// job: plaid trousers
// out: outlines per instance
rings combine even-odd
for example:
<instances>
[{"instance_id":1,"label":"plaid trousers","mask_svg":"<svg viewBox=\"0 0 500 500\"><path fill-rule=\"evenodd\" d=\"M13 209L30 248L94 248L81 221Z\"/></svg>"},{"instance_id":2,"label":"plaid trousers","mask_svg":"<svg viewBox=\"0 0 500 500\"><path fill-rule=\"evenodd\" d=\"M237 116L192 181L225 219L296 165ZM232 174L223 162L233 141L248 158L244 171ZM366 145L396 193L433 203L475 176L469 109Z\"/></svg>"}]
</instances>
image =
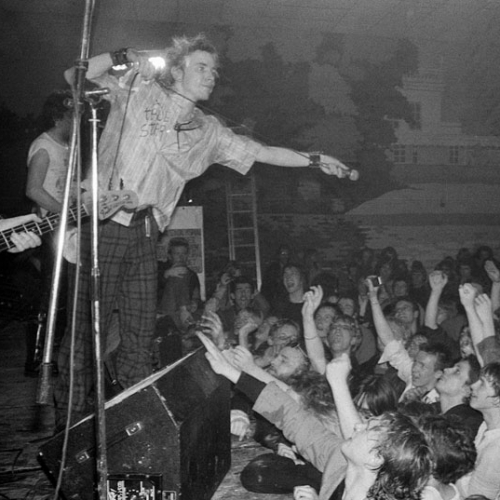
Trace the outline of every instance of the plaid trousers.
<instances>
[{"instance_id":1,"label":"plaid trousers","mask_svg":"<svg viewBox=\"0 0 500 500\"><path fill-rule=\"evenodd\" d=\"M120 342L113 354L114 368L117 378L123 388L130 387L152 373L152 342L156 319L157 293L157 268L156 245L158 237L158 229L153 217L145 211L138 213L130 226L126 227L111 221L100 222L98 243L100 280L100 311L101 347L105 350L107 333L110 326L113 310L118 310L119 320ZM92 267L90 248L90 225L85 225L82 236L81 269L77 303L75 344L73 364L74 374L72 413L72 423L93 410L91 394L94 386L94 358L91 303ZM56 427L64 424L67 415L70 377L71 317L59 351L58 364L59 374L54 390L56 413ZM75 267L73 265L68 288L71 296L74 289ZM146 229L145 216L150 218L148 235ZM72 311L72 296L67 307L70 315Z\"/></svg>"}]
</instances>

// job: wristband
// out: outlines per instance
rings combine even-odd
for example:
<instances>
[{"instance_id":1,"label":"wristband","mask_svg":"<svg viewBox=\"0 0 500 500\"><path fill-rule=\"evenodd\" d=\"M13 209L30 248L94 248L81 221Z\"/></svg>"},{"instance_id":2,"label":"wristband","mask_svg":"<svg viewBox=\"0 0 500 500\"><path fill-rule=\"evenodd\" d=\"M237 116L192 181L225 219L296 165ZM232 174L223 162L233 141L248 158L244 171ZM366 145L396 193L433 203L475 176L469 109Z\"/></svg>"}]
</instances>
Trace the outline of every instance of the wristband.
<instances>
[{"instance_id":1,"label":"wristband","mask_svg":"<svg viewBox=\"0 0 500 500\"><path fill-rule=\"evenodd\" d=\"M311 168L319 168L321 164L321 154L319 153L310 153L309 156L309 165L307 165Z\"/></svg>"},{"instance_id":2,"label":"wristband","mask_svg":"<svg viewBox=\"0 0 500 500\"><path fill-rule=\"evenodd\" d=\"M123 48L121 49L120 49L110 53L110 54L112 61L113 66L118 66L130 64L127 56L128 48Z\"/></svg>"}]
</instances>

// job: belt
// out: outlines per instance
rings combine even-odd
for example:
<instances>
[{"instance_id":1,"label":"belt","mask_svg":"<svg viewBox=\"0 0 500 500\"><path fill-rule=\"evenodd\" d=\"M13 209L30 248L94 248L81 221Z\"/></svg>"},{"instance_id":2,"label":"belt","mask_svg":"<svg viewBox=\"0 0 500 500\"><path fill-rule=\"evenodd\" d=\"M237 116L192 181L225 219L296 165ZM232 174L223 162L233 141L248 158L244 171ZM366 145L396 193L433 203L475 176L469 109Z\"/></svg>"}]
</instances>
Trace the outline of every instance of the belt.
<instances>
[{"instance_id":1,"label":"belt","mask_svg":"<svg viewBox=\"0 0 500 500\"><path fill-rule=\"evenodd\" d=\"M150 206L145 208L134 212L132 217L131 222L134 222L143 220L148 216L152 214L152 210Z\"/></svg>"}]
</instances>

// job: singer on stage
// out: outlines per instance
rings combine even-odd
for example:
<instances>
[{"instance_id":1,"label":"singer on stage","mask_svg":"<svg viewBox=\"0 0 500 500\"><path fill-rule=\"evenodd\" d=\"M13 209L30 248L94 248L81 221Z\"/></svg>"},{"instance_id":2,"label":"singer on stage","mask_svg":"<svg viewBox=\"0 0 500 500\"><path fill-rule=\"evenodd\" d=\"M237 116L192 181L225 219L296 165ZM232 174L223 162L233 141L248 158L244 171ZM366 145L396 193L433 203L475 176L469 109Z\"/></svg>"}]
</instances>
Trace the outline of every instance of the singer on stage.
<instances>
[{"instance_id":1,"label":"singer on stage","mask_svg":"<svg viewBox=\"0 0 500 500\"><path fill-rule=\"evenodd\" d=\"M109 90L110 113L99 143L99 181L101 190L122 189L136 191L140 204L133 213L122 210L109 220L100 223L99 254L101 277L101 332L108 332L113 309L119 312L120 344L106 360L122 388L128 388L152 373L151 344L156 320L157 280L156 244L158 232L166 228L186 182L200 175L213 163L223 164L243 174L247 173L255 161L287 167L320 167L326 174L344 177L349 169L331 156L295 152L284 148L264 146L246 137L237 135L223 125L213 116L206 115L196 107L197 102L208 100L216 83L218 68L218 56L215 48L202 34L192 38L174 38L170 47L158 52L167 62L160 75L150 59L151 53L125 49L92 57L89 61L87 79ZM88 238L84 235L84 251L76 322L75 387L72 422L93 411L92 398L93 361L89 294L90 272L90 252ZM69 337L68 333L61 346L58 364L60 373L55 391L57 426L64 424L63 418L67 410L69 374ZM131 69L119 79L110 72L112 66L127 64ZM74 68L65 72L66 80L73 85Z\"/></svg>"}]
</instances>

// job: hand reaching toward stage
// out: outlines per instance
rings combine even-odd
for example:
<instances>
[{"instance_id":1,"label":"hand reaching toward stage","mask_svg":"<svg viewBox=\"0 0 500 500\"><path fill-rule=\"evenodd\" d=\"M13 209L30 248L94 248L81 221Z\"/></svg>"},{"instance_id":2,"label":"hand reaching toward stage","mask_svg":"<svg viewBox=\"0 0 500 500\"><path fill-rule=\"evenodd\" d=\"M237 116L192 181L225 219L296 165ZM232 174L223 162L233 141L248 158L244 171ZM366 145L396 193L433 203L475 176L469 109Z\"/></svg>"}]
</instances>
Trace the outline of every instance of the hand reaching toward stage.
<instances>
[{"instance_id":1,"label":"hand reaching toward stage","mask_svg":"<svg viewBox=\"0 0 500 500\"><path fill-rule=\"evenodd\" d=\"M214 342L218 349L223 349L226 343L226 338L224 334L223 327L222 323L218 315L214 312L208 311L202 316L201 323L204 332L210 336L213 342Z\"/></svg>"},{"instance_id":2,"label":"hand reaching toward stage","mask_svg":"<svg viewBox=\"0 0 500 500\"><path fill-rule=\"evenodd\" d=\"M474 300L477 294L477 290L470 284L467 283L459 286L459 292L460 300L465 309L474 309Z\"/></svg>"},{"instance_id":3,"label":"hand reaching toward stage","mask_svg":"<svg viewBox=\"0 0 500 500\"><path fill-rule=\"evenodd\" d=\"M328 363L326 370L326 375L327 379L331 386L339 383L340 382L346 384L350 373L352 369L351 361L348 355L344 353L340 356L334 359Z\"/></svg>"},{"instance_id":4,"label":"hand reaching toward stage","mask_svg":"<svg viewBox=\"0 0 500 500\"><path fill-rule=\"evenodd\" d=\"M239 441L243 440L247 435L249 431L250 427L250 420L247 414L241 410L233 409L230 416L231 428L231 433L239 438Z\"/></svg>"},{"instance_id":5,"label":"hand reaching toward stage","mask_svg":"<svg viewBox=\"0 0 500 500\"><path fill-rule=\"evenodd\" d=\"M378 300L378 291L380 287L375 285L373 279L377 277L373 275L372 276L368 276L365 281L365 284L368 290L368 296L370 300Z\"/></svg>"},{"instance_id":6,"label":"hand reaching toward stage","mask_svg":"<svg viewBox=\"0 0 500 500\"><path fill-rule=\"evenodd\" d=\"M321 303L323 296L323 290L321 286L312 286L309 291L306 292L303 297L304 299L304 303L302 309L303 320L309 320L313 319L315 311Z\"/></svg>"},{"instance_id":7,"label":"hand reaching toward stage","mask_svg":"<svg viewBox=\"0 0 500 500\"><path fill-rule=\"evenodd\" d=\"M332 390L341 428L342 434L345 439L350 438L354 432L355 426L362 421L354 404L348 384L348 378L351 371L351 364L349 356L344 352L342 355L334 359L327 365L326 372L327 380Z\"/></svg>"},{"instance_id":8,"label":"hand reaching toward stage","mask_svg":"<svg viewBox=\"0 0 500 500\"><path fill-rule=\"evenodd\" d=\"M302 486L296 486L294 489L294 500L319 500L318 494L314 488L308 485Z\"/></svg>"},{"instance_id":9,"label":"hand reaching toward stage","mask_svg":"<svg viewBox=\"0 0 500 500\"><path fill-rule=\"evenodd\" d=\"M441 271L436 270L431 272L429 276L429 282L432 290L438 292L442 292L442 291L448 282L448 278L446 274Z\"/></svg>"},{"instance_id":10,"label":"hand reaching toward stage","mask_svg":"<svg viewBox=\"0 0 500 500\"><path fill-rule=\"evenodd\" d=\"M253 356L248 349L241 346L236 346L232 351L232 361L235 367L242 371L247 373L251 373L255 370L256 366L254 362Z\"/></svg>"},{"instance_id":11,"label":"hand reaching toward stage","mask_svg":"<svg viewBox=\"0 0 500 500\"><path fill-rule=\"evenodd\" d=\"M480 294L475 298L474 303L477 314L483 326L483 335L486 339L486 337L495 336L494 318L491 304L491 300L487 294Z\"/></svg>"},{"instance_id":12,"label":"hand reaching toward stage","mask_svg":"<svg viewBox=\"0 0 500 500\"><path fill-rule=\"evenodd\" d=\"M196 334L205 347L207 351L205 355L215 373L222 375L235 384L241 375L241 371L236 368L229 362L224 353L220 351L210 339L201 332L197 332Z\"/></svg>"}]
</instances>

